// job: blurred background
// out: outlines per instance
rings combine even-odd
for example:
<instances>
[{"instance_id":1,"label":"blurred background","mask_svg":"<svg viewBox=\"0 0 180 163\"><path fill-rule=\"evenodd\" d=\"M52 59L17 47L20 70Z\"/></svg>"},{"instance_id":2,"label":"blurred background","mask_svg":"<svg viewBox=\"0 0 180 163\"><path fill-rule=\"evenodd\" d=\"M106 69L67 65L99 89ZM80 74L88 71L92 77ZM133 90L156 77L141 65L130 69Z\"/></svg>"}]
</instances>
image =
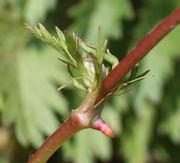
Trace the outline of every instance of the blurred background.
<instances>
[{"instance_id":1,"label":"blurred background","mask_svg":"<svg viewBox=\"0 0 180 163\"><path fill-rule=\"evenodd\" d=\"M55 25L64 30L68 30L75 33L90 43L96 43L97 37L97 28L100 24L105 37L109 40L108 46L112 53L121 60L134 45L139 41L157 24L180 5L180 0L58 0L0 0L0 163L25 163L32 153L38 148L45 138L53 132L67 117L72 109L75 109L81 102L83 98L82 92L70 86L59 93L56 89L67 82L69 78L65 65L56 60L60 54L50 47L35 38L24 27L25 22L35 26L39 21L44 25L53 33ZM99 132L89 129L82 131L67 142L53 156L47 163L180 163L180 27L177 27L144 58L140 65L140 72L150 69L151 76L133 86L131 91L120 96L115 97L106 104L103 114L103 118L111 125L117 134L117 137L113 139L108 138Z\"/></svg>"}]
</instances>

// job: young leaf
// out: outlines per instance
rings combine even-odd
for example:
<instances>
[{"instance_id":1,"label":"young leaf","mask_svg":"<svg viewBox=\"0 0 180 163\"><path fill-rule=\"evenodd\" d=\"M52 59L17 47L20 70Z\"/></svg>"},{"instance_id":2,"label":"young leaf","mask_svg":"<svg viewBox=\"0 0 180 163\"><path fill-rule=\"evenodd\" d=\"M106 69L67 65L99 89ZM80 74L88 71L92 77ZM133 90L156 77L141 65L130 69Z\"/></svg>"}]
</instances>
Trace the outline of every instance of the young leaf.
<instances>
[{"instance_id":1,"label":"young leaf","mask_svg":"<svg viewBox=\"0 0 180 163\"><path fill-rule=\"evenodd\" d=\"M49 33L43 25L39 23L39 27L33 26L31 26L27 24L25 24L28 29L35 34L35 36L42 40L43 41L47 43L51 46L55 48L57 50L63 55L64 55L71 64L75 66L77 65L77 63L71 55L66 44L65 36L59 37L57 38ZM63 34L62 31L60 35L60 31L58 28L58 36L64 35ZM57 31L57 28L56 29Z\"/></svg>"}]
</instances>

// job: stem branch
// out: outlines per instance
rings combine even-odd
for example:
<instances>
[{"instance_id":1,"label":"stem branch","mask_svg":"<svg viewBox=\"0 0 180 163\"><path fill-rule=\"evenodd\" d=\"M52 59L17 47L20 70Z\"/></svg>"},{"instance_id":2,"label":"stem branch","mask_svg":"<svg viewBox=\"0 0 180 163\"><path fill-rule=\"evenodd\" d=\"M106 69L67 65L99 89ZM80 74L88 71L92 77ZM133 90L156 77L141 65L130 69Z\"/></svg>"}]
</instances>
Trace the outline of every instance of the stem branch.
<instances>
[{"instance_id":1,"label":"stem branch","mask_svg":"<svg viewBox=\"0 0 180 163\"><path fill-rule=\"evenodd\" d=\"M52 135L48 137L38 150L32 155L30 159L27 163L45 163L58 148L67 140L74 135L79 131L83 129L88 128L91 121L94 116L94 104L96 97L97 99L97 93L99 93L95 91L95 92L88 93L86 98L83 102L78 109L74 110L73 111L71 115L68 119L68 120L63 123Z\"/></svg>"},{"instance_id":2,"label":"stem branch","mask_svg":"<svg viewBox=\"0 0 180 163\"><path fill-rule=\"evenodd\" d=\"M114 88L135 65L137 63L163 38L180 23L180 8L178 8L170 15L164 20L143 39L132 51L130 51L128 55L115 67L103 81L103 83L101 91L95 103L97 104L100 101ZM70 116L68 120L53 133L36 152L31 158L28 162L29 163L42 163L46 162L53 153L68 139L76 133L84 128L88 128L84 126L80 125L79 121L73 116ZM80 110L84 112L84 109L80 108L82 109ZM94 103L94 100L89 103ZM86 107L85 112L87 109Z\"/></svg>"}]
</instances>

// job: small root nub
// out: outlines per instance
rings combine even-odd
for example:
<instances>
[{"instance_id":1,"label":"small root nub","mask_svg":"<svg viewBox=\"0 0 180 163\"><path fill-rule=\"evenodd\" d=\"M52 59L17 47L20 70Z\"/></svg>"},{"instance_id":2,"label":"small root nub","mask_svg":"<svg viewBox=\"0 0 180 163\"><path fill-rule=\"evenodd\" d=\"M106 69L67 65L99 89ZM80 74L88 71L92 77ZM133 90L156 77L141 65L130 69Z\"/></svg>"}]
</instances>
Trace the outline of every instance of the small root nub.
<instances>
[{"instance_id":1,"label":"small root nub","mask_svg":"<svg viewBox=\"0 0 180 163\"><path fill-rule=\"evenodd\" d=\"M97 117L92 121L92 125L91 128L93 128L93 129L101 131L103 134L109 137L115 137L115 134L110 126L104 121L99 117L97 119Z\"/></svg>"}]
</instances>

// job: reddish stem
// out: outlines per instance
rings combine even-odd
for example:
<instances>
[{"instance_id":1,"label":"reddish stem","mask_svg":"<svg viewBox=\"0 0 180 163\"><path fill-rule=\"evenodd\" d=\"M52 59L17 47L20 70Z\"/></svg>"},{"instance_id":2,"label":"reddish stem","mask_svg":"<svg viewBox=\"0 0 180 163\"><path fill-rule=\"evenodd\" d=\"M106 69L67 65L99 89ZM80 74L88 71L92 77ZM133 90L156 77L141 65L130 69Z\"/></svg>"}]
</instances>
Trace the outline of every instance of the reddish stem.
<instances>
[{"instance_id":1,"label":"reddish stem","mask_svg":"<svg viewBox=\"0 0 180 163\"><path fill-rule=\"evenodd\" d=\"M54 152L68 139L83 128L81 128L79 126L73 118L74 117L71 117L59 128L50 136L47 139L41 147L37 150L35 154L31 156L31 159L27 162L30 163L45 163Z\"/></svg>"},{"instance_id":2,"label":"reddish stem","mask_svg":"<svg viewBox=\"0 0 180 163\"><path fill-rule=\"evenodd\" d=\"M91 121L92 117L94 117L94 112L91 108L95 107L94 106L95 99L97 98L97 93L91 92L93 93L89 93L84 101L78 109L74 110L73 111L67 121L62 124L52 135L48 137L45 141L35 153L36 154L33 154L27 163L45 163L50 157L64 142L75 134L79 131L83 129L88 128Z\"/></svg>"},{"instance_id":3,"label":"reddish stem","mask_svg":"<svg viewBox=\"0 0 180 163\"><path fill-rule=\"evenodd\" d=\"M116 85L119 81L123 79L123 78L135 65L137 63L159 42L162 39L177 25L180 23L180 8L178 8L170 15L160 24L147 35L129 54L114 68L104 80L100 95L98 97L96 100L96 104L97 103L107 95ZM28 163L44 163L64 142L77 132L84 128L80 125L80 121L77 121L76 117L71 116L65 123L52 134L36 152L31 158ZM96 130L99 126L95 126ZM81 109L82 112L85 109ZM92 100L91 103L93 102L94 105L94 103ZM91 98L86 98L89 99ZM87 110L86 108L85 111Z\"/></svg>"},{"instance_id":4,"label":"reddish stem","mask_svg":"<svg viewBox=\"0 0 180 163\"><path fill-rule=\"evenodd\" d=\"M131 50L127 56L122 60L120 62L108 75L108 76L104 79L102 88L100 94L97 99L96 102L97 104L102 99L117 85L132 68L149 52L157 43L161 41L164 37L180 23L180 8L177 8L175 11L166 18L143 39L135 48Z\"/></svg>"}]
</instances>

